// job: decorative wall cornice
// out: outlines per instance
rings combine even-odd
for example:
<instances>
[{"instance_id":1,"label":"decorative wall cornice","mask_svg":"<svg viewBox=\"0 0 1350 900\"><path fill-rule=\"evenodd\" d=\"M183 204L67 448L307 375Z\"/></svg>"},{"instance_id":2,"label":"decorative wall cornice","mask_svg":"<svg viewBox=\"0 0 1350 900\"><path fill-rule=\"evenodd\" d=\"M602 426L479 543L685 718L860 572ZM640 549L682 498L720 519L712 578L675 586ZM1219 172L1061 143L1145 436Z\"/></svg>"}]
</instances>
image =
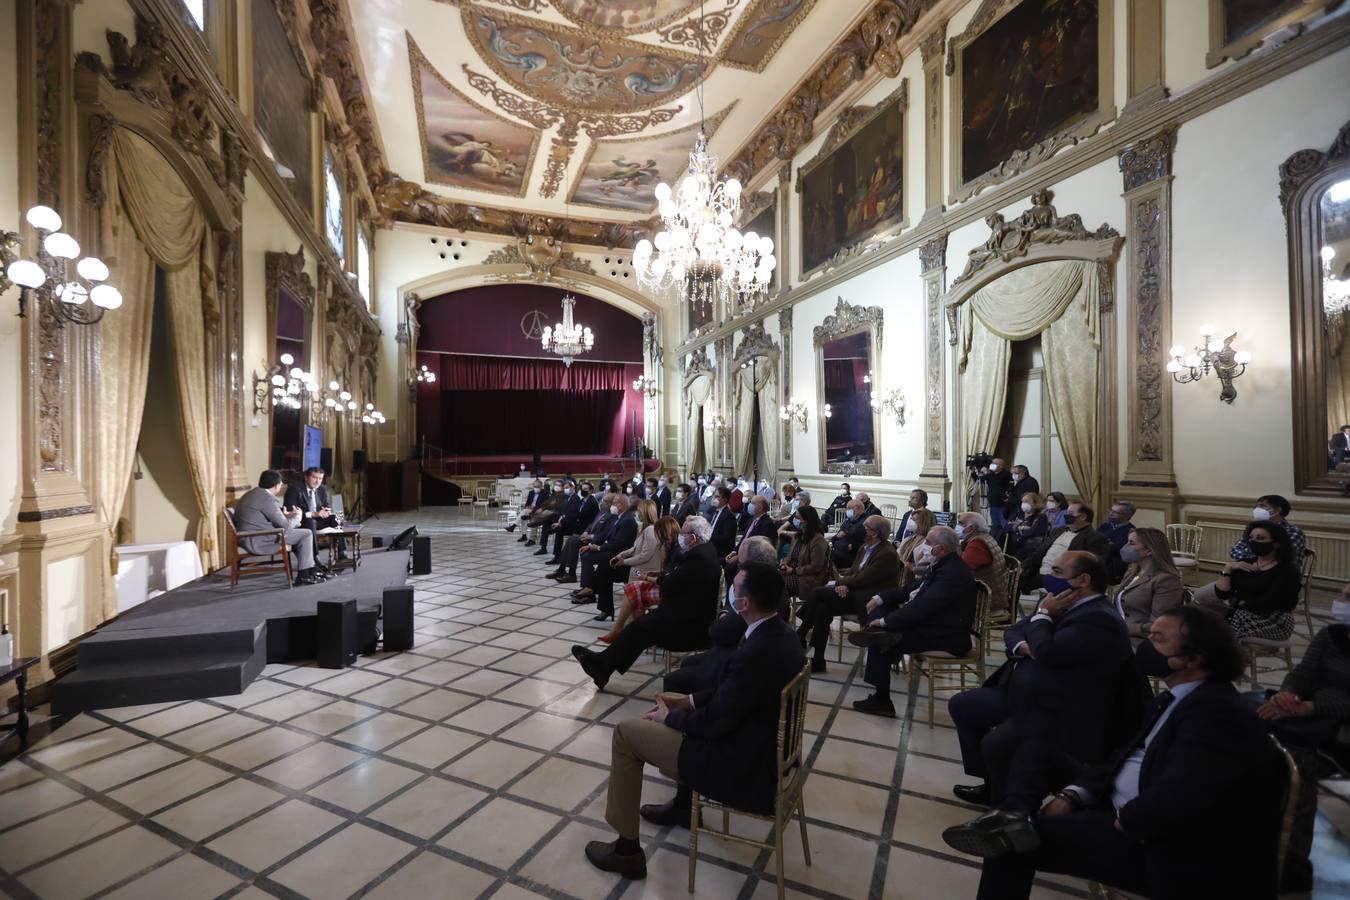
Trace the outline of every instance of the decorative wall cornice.
<instances>
[{"instance_id":1,"label":"decorative wall cornice","mask_svg":"<svg viewBox=\"0 0 1350 900\"><path fill-rule=\"evenodd\" d=\"M715 370L708 356L707 346L701 346L686 356L680 358L681 372L686 379L691 378L700 373L705 373L715 377Z\"/></svg>"},{"instance_id":2,"label":"decorative wall cornice","mask_svg":"<svg viewBox=\"0 0 1350 900\"><path fill-rule=\"evenodd\" d=\"M832 340L865 329L875 334L878 353L881 349L884 312L880 306L859 306L848 303L841 297L837 298L835 310L813 329L813 343L818 348Z\"/></svg>"},{"instance_id":3,"label":"decorative wall cornice","mask_svg":"<svg viewBox=\"0 0 1350 900\"><path fill-rule=\"evenodd\" d=\"M765 330L763 319L758 319L745 326L740 340L731 359L732 366L737 369L744 363L757 358L778 358L779 346Z\"/></svg>"},{"instance_id":4,"label":"decorative wall cornice","mask_svg":"<svg viewBox=\"0 0 1350 900\"><path fill-rule=\"evenodd\" d=\"M565 270L593 276L597 274L589 261L578 257L570 251L563 250L560 241L541 229L536 232L524 235L515 243L492 251L484 260L484 265L522 265L531 278L545 279L554 277L555 270Z\"/></svg>"},{"instance_id":5,"label":"decorative wall cornice","mask_svg":"<svg viewBox=\"0 0 1350 900\"><path fill-rule=\"evenodd\" d=\"M313 282L306 269L304 249L300 247L293 253L268 251L265 255L265 283L269 308L275 308L277 293L280 289L285 289L308 311L312 311L316 301L316 290Z\"/></svg>"},{"instance_id":6,"label":"decorative wall cornice","mask_svg":"<svg viewBox=\"0 0 1350 900\"><path fill-rule=\"evenodd\" d=\"M1178 126L1173 124L1121 151L1118 157L1119 166L1124 178L1124 190L1128 192L1149 183L1171 175L1172 153L1175 148Z\"/></svg>"},{"instance_id":7,"label":"decorative wall cornice","mask_svg":"<svg viewBox=\"0 0 1350 900\"><path fill-rule=\"evenodd\" d=\"M946 263L947 234L943 232L919 247L919 254L921 266L921 274L925 275L937 269L944 267Z\"/></svg>"}]
</instances>

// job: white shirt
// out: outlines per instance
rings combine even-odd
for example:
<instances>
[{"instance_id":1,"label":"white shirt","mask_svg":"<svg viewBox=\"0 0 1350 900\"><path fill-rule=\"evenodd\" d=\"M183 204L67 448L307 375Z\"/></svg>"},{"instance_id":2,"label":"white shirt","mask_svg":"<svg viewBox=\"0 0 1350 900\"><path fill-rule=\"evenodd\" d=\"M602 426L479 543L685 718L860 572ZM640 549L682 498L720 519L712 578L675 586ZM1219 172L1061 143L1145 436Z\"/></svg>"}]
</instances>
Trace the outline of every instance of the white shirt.
<instances>
[{"instance_id":1,"label":"white shirt","mask_svg":"<svg viewBox=\"0 0 1350 900\"><path fill-rule=\"evenodd\" d=\"M1067 552L1072 541L1076 534L1072 529L1066 528L1048 549L1043 558L1039 572L1042 575L1051 574L1051 568L1054 562L1062 553Z\"/></svg>"},{"instance_id":2,"label":"white shirt","mask_svg":"<svg viewBox=\"0 0 1350 900\"><path fill-rule=\"evenodd\" d=\"M1163 725L1181 702L1191 693L1202 684L1204 680L1197 680L1182 684L1170 689L1174 699L1163 712L1146 737L1143 747L1135 749L1123 763L1116 777L1113 788L1112 801L1114 807L1118 810L1138 796L1140 771L1147 748ZM1086 796L1086 791L1081 788L1076 788L1076 792Z\"/></svg>"},{"instance_id":3,"label":"white shirt","mask_svg":"<svg viewBox=\"0 0 1350 900\"><path fill-rule=\"evenodd\" d=\"M766 616L766 617L759 619L748 625L745 633L742 639L742 642L748 639L755 629L762 623L773 617L771 616Z\"/></svg>"}]
</instances>

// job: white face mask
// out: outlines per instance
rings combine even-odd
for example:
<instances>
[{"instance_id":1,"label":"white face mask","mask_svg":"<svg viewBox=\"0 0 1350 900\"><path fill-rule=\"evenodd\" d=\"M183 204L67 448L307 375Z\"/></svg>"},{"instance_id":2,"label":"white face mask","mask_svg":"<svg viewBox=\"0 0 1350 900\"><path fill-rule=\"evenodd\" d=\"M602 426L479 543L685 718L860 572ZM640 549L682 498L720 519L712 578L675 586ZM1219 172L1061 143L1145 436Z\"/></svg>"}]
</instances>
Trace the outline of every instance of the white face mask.
<instances>
[{"instance_id":1,"label":"white face mask","mask_svg":"<svg viewBox=\"0 0 1350 900\"><path fill-rule=\"evenodd\" d=\"M799 530L802 528L802 519L793 517L792 522L792 528Z\"/></svg>"},{"instance_id":2,"label":"white face mask","mask_svg":"<svg viewBox=\"0 0 1350 900\"><path fill-rule=\"evenodd\" d=\"M685 533L677 536L677 542L681 551L686 551L689 549Z\"/></svg>"},{"instance_id":3,"label":"white face mask","mask_svg":"<svg viewBox=\"0 0 1350 900\"><path fill-rule=\"evenodd\" d=\"M1271 519L1271 512L1265 508L1257 505L1252 511L1252 519L1260 521L1265 521Z\"/></svg>"},{"instance_id":4,"label":"white face mask","mask_svg":"<svg viewBox=\"0 0 1350 900\"><path fill-rule=\"evenodd\" d=\"M1028 503L1022 503L1021 508L1024 513L1029 513L1033 510L1032 504Z\"/></svg>"},{"instance_id":5,"label":"white face mask","mask_svg":"<svg viewBox=\"0 0 1350 900\"><path fill-rule=\"evenodd\" d=\"M964 523L958 523L955 529L959 539L964 540L969 533L969 529Z\"/></svg>"},{"instance_id":6,"label":"white face mask","mask_svg":"<svg viewBox=\"0 0 1350 900\"><path fill-rule=\"evenodd\" d=\"M1057 503L1053 501L1046 502L1046 510L1052 512L1057 511L1058 507Z\"/></svg>"},{"instance_id":7,"label":"white face mask","mask_svg":"<svg viewBox=\"0 0 1350 900\"><path fill-rule=\"evenodd\" d=\"M1350 599L1338 599L1333 600L1332 607L1332 615L1337 623L1345 625L1350 625Z\"/></svg>"},{"instance_id":8,"label":"white face mask","mask_svg":"<svg viewBox=\"0 0 1350 900\"><path fill-rule=\"evenodd\" d=\"M566 488L564 492L566 496L572 496L574 492L571 488Z\"/></svg>"},{"instance_id":9,"label":"white face mask","mask_svg":"<svg viewBox=\"0 0 1350 900\"><path fill-rule=\"evenodd\" d=\"M715 509L720 507L720 498L714 497L710 502L710 507Z\"/></svg>"},{"instance_id":10,"label":"white face mask","mask_svg":"<svg viewBox=\"0 0 1350 900\"><path fill-rule=\"evenodd\" d=\"M999 471L1000 466L996 463L991 463L988 468L990 472L995 472Z\"/></svg>"},{"instance_id":11,"label":"white face mask","mask_svg":"<svg viewBox=\"0 0 1350 900\"><path fill-rule=\"evenodd\" d=\"M846 518L850 519L850 520L855 518L855 511L849 508L846 512Z\"/></svg>"},{"instance_id":12,"label":"white face mask","mask_svg":"<svg viewBox=\"0 0 1350 900\"><path fill-rule=\"evenodd\" d=\"M800 505L800 501L795 499L790 503L790 509L794 511L798 509Z\"/></svg>"},{"instance_id":13,"label":"white face mask","mask_svg":"<svg viewBox=\"0 0 1350 900\"><path fill-rule=\"evenodd\" d=\"M920 545L915 549L914 558L915 567L929 565L933 562L931 547L925 543Z\"/></svg>"},{"instance_id":14,"label":"white face mask","mask_svg":"<svg viewBox=\"0 0 1350 900\"><path fill-rule=\"evenodd\" d=\"M618 515L619 509L618 505L610 505L610 515Z\"/></svg>"},{"instance_id":15,"label":"white face mask","mask_svg":"<svg viewBox=\"0 0 1350 900\"><path fill-rule=\"evenodd\" d=\"M727 607L732 610L737 612L735 602L734 586L728 586L726 598Z\"/></svg>"}]
</instances>

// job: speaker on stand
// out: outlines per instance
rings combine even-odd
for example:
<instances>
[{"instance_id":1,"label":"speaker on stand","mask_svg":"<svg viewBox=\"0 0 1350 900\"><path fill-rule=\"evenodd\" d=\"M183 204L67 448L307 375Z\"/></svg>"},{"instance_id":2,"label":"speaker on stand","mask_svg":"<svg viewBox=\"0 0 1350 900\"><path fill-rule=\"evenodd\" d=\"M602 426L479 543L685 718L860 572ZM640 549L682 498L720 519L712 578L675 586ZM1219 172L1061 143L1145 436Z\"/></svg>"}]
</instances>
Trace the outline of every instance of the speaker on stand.
<instances>
[{"instance_id":1,"label":"speaker on stand","mask_svg":"<svg viewBox=\"0 0 1350 900\"><path fill-rule=\"evenodd\" d=\"M368 468L368 456L366 451L362 449L354 449L352 457L352 469L356 476L358 494L356 500L348 517L351 521L360 522L378 518L378 514L369 512L365 502L367 488Z\"/></svg>"}]
</instances>

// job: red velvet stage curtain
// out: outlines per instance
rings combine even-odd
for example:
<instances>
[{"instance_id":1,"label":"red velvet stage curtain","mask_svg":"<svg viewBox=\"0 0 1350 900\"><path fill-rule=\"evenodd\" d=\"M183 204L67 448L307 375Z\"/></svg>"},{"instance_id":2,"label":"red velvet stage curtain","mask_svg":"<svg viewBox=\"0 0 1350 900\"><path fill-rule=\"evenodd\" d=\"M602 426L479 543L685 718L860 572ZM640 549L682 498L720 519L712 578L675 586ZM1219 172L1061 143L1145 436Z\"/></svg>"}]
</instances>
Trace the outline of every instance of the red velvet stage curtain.
<instances>
[{"instance_id":1,"label":"red velvet stage curtain","mask_svg":"<svg viewBox=\"0 0 1350 900\"><path fill-rule=\"evenodd\" d=\"M859 359L825 359L823 364L825 389L834 389L861 390L864 386L863 378L868 374L868 368L865 360Z\"/></svg>"},{"instance_id":2,"label":"red velvet stage curtain","mask_svg":"<svg viewBox=\"0 0 1350 900\"><path fill-rule=\"evenodd\" d=\"M441 392L441 434L447 454L463 456L525 453L618 455L624 451L624 431L614 426L622 418L627 392L620 390L489 390L445 390Z\"/></svg>"},{"instance_id":3,"label":"red velvet stage curtain","mask_svg":"<svg viewBox=\"0 0 1350 900\"><path fill-rule=\"evenodd\" d=\"M626 374L627 364L616 363L577 361L569 369L556 360L477 356L447 355L441 358L439 379L445 391L483 391L500 390L523 391L558 390L602 391L623 391L630 388L634 376Z\"/></svg>"}]
</instances>

